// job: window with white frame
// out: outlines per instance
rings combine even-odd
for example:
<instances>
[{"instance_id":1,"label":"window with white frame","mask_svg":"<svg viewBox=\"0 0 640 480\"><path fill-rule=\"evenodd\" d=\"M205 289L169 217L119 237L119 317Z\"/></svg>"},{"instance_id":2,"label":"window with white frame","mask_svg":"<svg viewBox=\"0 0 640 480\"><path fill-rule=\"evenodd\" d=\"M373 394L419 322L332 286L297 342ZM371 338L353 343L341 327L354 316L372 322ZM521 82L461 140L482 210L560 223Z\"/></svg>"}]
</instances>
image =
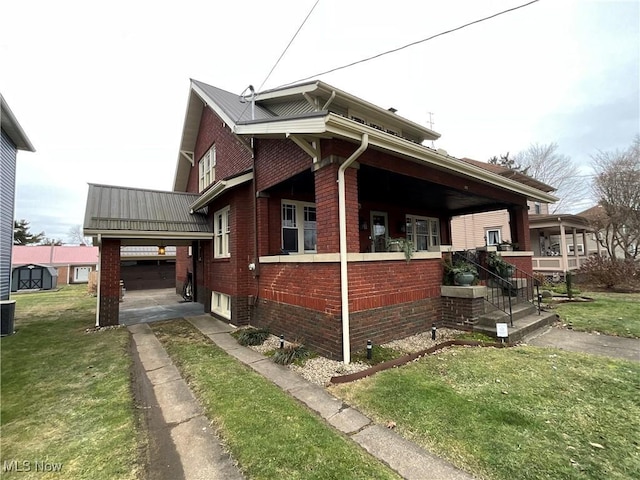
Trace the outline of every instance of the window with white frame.
<instances>
[{"instance_id":1,"label":"window with white frame","mask_svg":"<svg viewBox=\"0 0 640 480\"><path fill-rule=\"evenodd\" d=\"M215 144L211 146L211 147L199 161L199 191L203 191L207 187L212 184L215 180L216 154Z\"/></svg>"},{"instance_id":2,"label":"window with white frame","mask_svg":"<svg viewBox=\"0 0 640 480\"><path fill-rule=\"evenodd\" d=\"M230 208L228 206L214 213L214 228L215 232L214 251L214 257L218 258L229 257L230 255L229 245L230 229Z\"/></svg>"},{"instance_id":3,"label":"window with white frame","mask_svg":"<svg viewBox=\"0 0 640 480\"><path fill-rule=\"evenodd\" d=\"M282 200L282 251L290 253L316 253L317 236L316 205L312 203Z\"/></svg>"},{"instance_id":4,"label":"window with white frame","mask_svg":"<svg viewBox=\"0 0 640 480\"><path fill-rule=\"evenodd\" d=\"M501 243L501 229L497 228L490 228L485 230L485 234L486 242L487 245L497 245Z\"/></svg>"},{"instance_id":5,"label":"window with white frame","mask_svg":"<svg viewBox=\"0 0 640 480\"><path fill-rule=\"evenodd\" d=\"M580 254L584 254L584 245L582 244L578 244L578 253ZM569 244L567 245L568 249L569 254L570 253L574 253L574 246L573 244Z\"/></svg>"},{"instance_id":6,"label":"window with white frame","mask_svg":"<svg viewBox=\"0 0 640 480\"><path fill-rule=\"evenodd\" d=\"M211 311L227 319L231 320L231 297L226 294L214 291L212 293L211 307Z\"/></svg>"},{"instance_id":7,"label":"window with white frame","mask_svg":"<svg viewBox=\"0 0 640 480\"><path fill-rule=\"evenodd\" d=\"M407 215L406 218L406 229L407 239L413 243L416 251L425 251L440 245L440 233L439 220L436 218Z\"/></svg>"},{"instance_id":8,"label":"window with white frame","mask_svg":"<svg viewBox=\"0 0 640 480\"><path fill-rule=\"evenodd\" d=\"M537 214L541 214L542 212L541 207L541 203L539 202L535 202L534 205L534 213Z\"/></svg>"}]
</instances>

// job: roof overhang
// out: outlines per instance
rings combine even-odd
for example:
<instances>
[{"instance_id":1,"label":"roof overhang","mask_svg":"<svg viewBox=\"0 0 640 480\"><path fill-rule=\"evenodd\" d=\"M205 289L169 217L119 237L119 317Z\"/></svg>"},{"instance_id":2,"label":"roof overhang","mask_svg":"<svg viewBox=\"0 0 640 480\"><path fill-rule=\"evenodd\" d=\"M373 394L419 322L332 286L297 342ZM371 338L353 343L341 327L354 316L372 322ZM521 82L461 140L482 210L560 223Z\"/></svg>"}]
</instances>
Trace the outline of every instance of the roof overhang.
<instances>
[{"instance_id":1,"label":"roof overhang","mask_svg":"<svg viewBox=\"0 0 640 480\"><path fill-rule=\"evenodd\" d=\"M533 229L557 228L561 225L566 228L576 228L592 230L590 227L590 223L588 219L578 215L568 214L540 215L533 214L529 216L529 226Z\"/></svg>"},{"instance_id":2,"label":"roof overhang","mask_svg":"<svg viewBox=\"0 0 640 480\"><path fill-rule=\"evenodd\" d=\"M35 152L35 148L34 147L21 126L2 95L0 95L0 123L1 127L6 133L16 146L20 150Z\"/></svg>"},{"instance_id":3,"label":"roof overhang","mask_svg":"<svg viewBox=\"0 0 640 480\"><path fill-rule=\"evenodd\" d=\"M253 172L249 172L242 175L226 180L221 180L216 183L206 191L194 202L190 206L191 213L195 212L205 207L212 201L217 198L230 189L247 182L253 180L254 176Z\"/></svg>"},{"instance_id":4,"label":"roof overhang","mask_svg":"<svg viewBox=\"0 0 640 480\"><path fill-rule=\"evenodd\" d=\"M558 201L557 197L533 187L505 177L425 146L362 124L332 113L328 113L324 116L293 120L264 122L237 126L236 133L240 135L261 136L304 134L341 138L359 142L364 132L369 135L369 145L375 147L386 150L412 161L450 172L457 176L467 177L523 196L530 200L551 203Z\"/></svg>"}]
</instances>

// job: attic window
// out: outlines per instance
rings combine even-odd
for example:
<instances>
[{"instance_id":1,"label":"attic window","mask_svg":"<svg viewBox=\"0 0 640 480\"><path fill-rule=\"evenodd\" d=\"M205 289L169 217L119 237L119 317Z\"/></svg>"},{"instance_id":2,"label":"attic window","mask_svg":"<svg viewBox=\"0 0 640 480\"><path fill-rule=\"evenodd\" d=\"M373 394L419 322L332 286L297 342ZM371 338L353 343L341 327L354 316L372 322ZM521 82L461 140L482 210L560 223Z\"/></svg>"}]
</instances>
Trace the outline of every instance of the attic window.
<instances>
[{"instance_id":1,"label":"attic window","mask_svg":"<svg viewBox=\"0 0 640 480\"><path fill-rule=\"evenodd\" d=\"M203 191L207 187L212 184L215 180L216 152L215 143L200 160L198 165L199 171L199 191Z\"/></svg>"}]
</instances>

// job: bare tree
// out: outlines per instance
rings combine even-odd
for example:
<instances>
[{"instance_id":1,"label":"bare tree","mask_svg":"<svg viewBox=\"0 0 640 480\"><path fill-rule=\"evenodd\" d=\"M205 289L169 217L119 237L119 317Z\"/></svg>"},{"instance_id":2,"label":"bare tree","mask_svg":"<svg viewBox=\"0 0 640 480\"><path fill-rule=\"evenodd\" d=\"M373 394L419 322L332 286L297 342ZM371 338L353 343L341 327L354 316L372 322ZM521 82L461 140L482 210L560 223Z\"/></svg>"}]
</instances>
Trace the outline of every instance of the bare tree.
<instances>
[{"instance_id":1,"label":"bare tree","mask_svg":"<svg viewBox=\"0 0 640 480\"><path fill-rule=\"evenodd\" d=\"M601 231L600 242L607 250L611 258L616 258L616 253L620 252L628 259L636 259L640 254L640 135L637 135L628 150L611 152L600 151L592 157L593 165L596 175L593 185L593 191L599 203L601 214L592 220L593 226Z\"/></svg>"},{"instance_id":2,"label":"bare tree","mask_svg":"<svg viewBox=\"0 0 640 480\"><path fill-rule=\"evenodd\" d=\"M69 229L67 236L69 240L69 243L79 245L83 244L86 245L91 245L92 243L91 239L85 236L80 225L75 225Z\"/></svg>"},{"instance_id":3,"label":"bare tree","mask_svg":"<svg viewBox=\"0 0 640 480\"><path fill-rule=\"evenodd\" d=\"M515 157L514 163L519 166L522 171L539 181L556 188L555 195L559 198L558 202L550 206L550 213L565 213L575 208L589 193L589 182L582 177L578 168L571 158L558 152L558 147L557 143L543 144L534 143L525 150L518 153Z\"/></svg>"}]
</instances>

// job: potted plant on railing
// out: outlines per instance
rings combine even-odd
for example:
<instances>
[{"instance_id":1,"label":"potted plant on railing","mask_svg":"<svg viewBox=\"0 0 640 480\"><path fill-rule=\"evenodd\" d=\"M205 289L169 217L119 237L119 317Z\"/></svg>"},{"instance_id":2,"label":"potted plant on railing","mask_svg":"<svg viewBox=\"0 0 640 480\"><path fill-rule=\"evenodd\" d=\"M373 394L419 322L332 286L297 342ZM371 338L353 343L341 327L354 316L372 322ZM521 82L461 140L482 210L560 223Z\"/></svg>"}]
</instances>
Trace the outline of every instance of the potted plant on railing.
<instances>
[{"instance_id":1,"label":"potted plant on railing","mask_svg":"<svg viewBox=\"0 0 640 480\"><path fill-rule=\"evenodd\" d=\"M413 256L415 249L413 243L405 238L388 238L387 241L387 251L392 252L403 252L405 256L407 263Z\"/></svg>"},{"instance_id":2,"label":"potted plant on railing","mask_svg":"<svg viewBox=\"0 0 640 480\"><path fill-rule=\"evenodd\" d=\"M467 286L472 285L478 277L478 271L474 265L464 260L457 260L453 262L449 259L444 262L444 285Z\"/></svg>"},{"instance_id":3,"label":"potted plant on railing","mask_svg":"<svg viewBox=\"0 0 640 480\"><path fill-rule=\"evenodd\" d=\"M512 243L508 240L504 240L498 244L498 250L501 251L513 251L514 247Z\"/></svg>"}]
</instances>

